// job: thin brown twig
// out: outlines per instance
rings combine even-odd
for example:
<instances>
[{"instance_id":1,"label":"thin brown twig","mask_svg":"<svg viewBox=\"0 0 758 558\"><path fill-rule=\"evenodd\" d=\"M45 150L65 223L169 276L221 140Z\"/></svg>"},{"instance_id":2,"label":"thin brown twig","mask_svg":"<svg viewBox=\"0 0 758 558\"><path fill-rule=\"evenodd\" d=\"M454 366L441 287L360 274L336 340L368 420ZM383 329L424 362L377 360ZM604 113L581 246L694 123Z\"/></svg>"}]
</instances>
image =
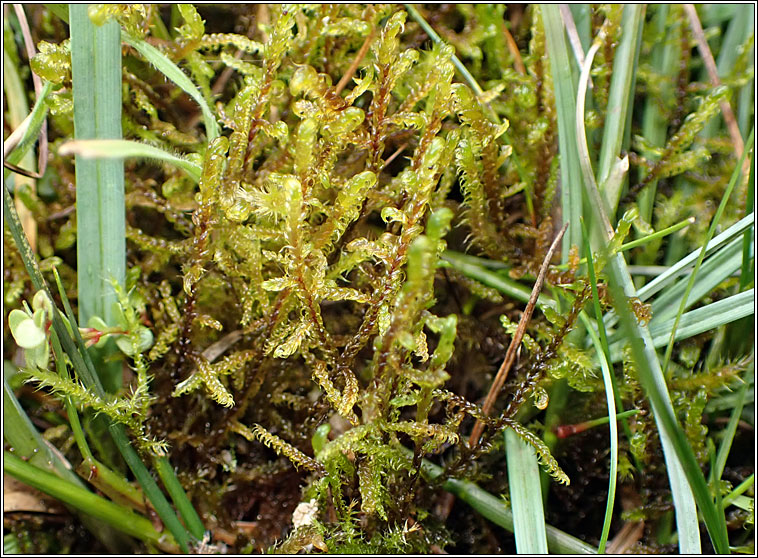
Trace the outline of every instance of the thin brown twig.
<instances>
[{"instance_id":1,"label":"thin brown twig","mask_svg":"<svg viewBox=\"0 0 758 558\"><path fill-rule=\"evenodd\" d=\"M235 70L232 66L228 66L224 68L224 69L218 79L214 83L211 89L211 92L214 97L218 96L222 93L224 88ZM238 60L242 58L244 51L238 49L234 57ZM198 115L197 119L201 118Z\"/></svg>"},{"instance_id":2,"label":"thin brown twig","mask_svg":"<svg viewBox=\"0 0 758 558\"><path fill-rule=\"evenodd\" d=\"M362 60L365 56L376 33L376 28L373 28L365 40L348 70L342 77L335 88L335 94L339 95L349 82L353 75L356 71Z\"/></svg>"},{"instance_id":3,"label":"thin brown twig","mask_svg":"<svg viewBox=\"0 0 758 558\"><path fill-rule=\"evenodd\" d=\"M384 169L396 158L397 158L408 145L408 142L405 142L389 157L384 161L382 169L383 168Z\"/></svg>"},{"instance_id":4,"label":"thin brown twig","mask_svg":"<svg viewBox=\"0 0 758 558\"><path fill-rule=\"evenodd\" d=\"M552 243L543 261L529 300L520 320L516 331L507 350L503 363L498 371L485 400L482 410L485 416L489 414L514 362L527 326L530 320L543 285L550 262L561 241L568 227L567 222L558 233ZM469 439L469 446L473 447L478 442L484 427L484 423L478 419Z\"/></svg>"},{"instance_id":5,"label":"thin brown twig","mask_svg":"<svg viewBox=\"0 0 758 558\"><path fill-rule=\"evenodd\" d=\"M516 42L506 24L505 21L502 21L502 29L505 36L507 45L510 52L514 59L514 66L518 73L525 75L526 73L526 69L521 56Z\"/></svg>"},{"instance_id":6,"label":"thin brown twig","mask_svg":"<svg viewBox=\"0 0 758 558\"><path fill-rule=\"evenodd\" d=\"M716 87L721 85L716 64L706 38L700 21L695 8L693 4L684 4L684 9L688 16L691 29L696 40L700 54L703 60L713 86ZM727 100L721 100L720 105L725 123L732 140L736 157L740 158L744 149L744 143L737 122L730 104ZM746 157L743 172L746 177L748 175L750 162Z\"/></svg>"}]
</instances>

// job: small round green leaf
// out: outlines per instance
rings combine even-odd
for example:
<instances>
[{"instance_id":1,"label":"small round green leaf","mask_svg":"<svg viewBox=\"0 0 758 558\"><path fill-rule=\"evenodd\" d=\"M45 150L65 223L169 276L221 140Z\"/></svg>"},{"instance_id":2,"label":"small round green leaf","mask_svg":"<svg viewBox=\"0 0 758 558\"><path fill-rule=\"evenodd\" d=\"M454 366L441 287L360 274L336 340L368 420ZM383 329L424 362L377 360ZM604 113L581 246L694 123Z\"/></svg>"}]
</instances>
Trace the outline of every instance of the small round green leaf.
<instances>
[{"instance_id":1,"label":"small round green leaf","mask_svg":"<svg viewBox=\"0 0 758 558\"><path fill-rule=\"evenodd\" d=\"M26 349L30 349L38 346L44 343L46 339L45 332L35 324L34 320L25 313L19 310L12 310L9 316L9 325L13 336L19 346Z\"/></svg>"}]
</instances>

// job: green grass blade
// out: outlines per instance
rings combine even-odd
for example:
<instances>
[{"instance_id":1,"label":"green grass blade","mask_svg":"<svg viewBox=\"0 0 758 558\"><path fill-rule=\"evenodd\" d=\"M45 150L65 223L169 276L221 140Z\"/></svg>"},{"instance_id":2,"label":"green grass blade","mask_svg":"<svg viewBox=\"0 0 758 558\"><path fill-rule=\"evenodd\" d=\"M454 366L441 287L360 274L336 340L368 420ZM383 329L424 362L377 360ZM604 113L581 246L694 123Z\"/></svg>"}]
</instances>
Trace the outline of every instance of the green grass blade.
<instances>
[{"instance_id":1,"label":"green grass blade","mask_svg":"<svg viewBox=\"0 0 758 558\"><path fill-rule=\"evenodd\" d=\"M699 248L680 260L667 271L637 291L636 296L644 301L650 298L675 280L679 274L686 270L694 264L700 255L701 251ZM705 255L708 256L723 248L733 239L742 235L750 230L754 223L754 213L751 213L733 225L709 242L705 244Z\"/></svg>"},{"instance_id":2,"label":"green grass blade","mask_svg":"<svg viewBox=\"0 0 758 558\"><path fill-rule=\"evenodd\" d=\"M60 147L59 151L60 155L76 155L86 159L98 159L121 160L127 158L150 159L170 163L182 169L195 181L199 183L201 172L201 166L186 159L172 154L153 146L135 141L115 139L111 140L76 140L67 142Z\"/></svg>"},{"instance_id":3,"label":"green grass blade","mask_svg":"<svg viewBox=\"0 0 758 558\"><path fill-rule=\"evenodd\" d=\"M448 479L442 485L445 490L453 494L459 499L465 502L484 517L509 531L513 532L514 526L513 512L502 499L491 494L482 489L474 483L455 479ZM545 530L549 552L561 554L596 554L596 549L584 542L550 525L546 525ZM422 472L426 478L431 479L439 477L443 472L442 468L425 459L422 462ZM413 455L411 450L403 449L409 458Z\"/></svg>"},{"instance_id":4,"label":"green grass blade","mask_svg":"<svg viewBox=\"0 0 758 558\"><path fill-rule=\"evenodd\" d=\"M652 404L668 469L670 484L675 505L680 551L684 553L700 553L700 544L698 518L693 494L703 513L711 537L717 550L728 550L728 541L725 533L721 530L717 512L709 494L705 480L681 428L676 421L659 361L653 347L648 328L638 323L627 304L628 297L634 296L636 290L632 282L622 254L609 255L607 270L615 307L625 331L625 338L632 343L634 358L640 380ZM583 121L577 116L576 129L581 158L586 161L581 168L583 172L582 182L586 191L594 217L592 224L593 241L604 251L613 233L608 216L605 212L605 202L597 188L590 166L586 164L589 159ZM618 156L618 151L606 156L615 161ZM606 128L606 133L620 134L620 130L610 131ZM583 107L579 106L576 114L583 115ZM583 92L579 91L578 106L583 96ZM584 62L589 67L591 59Z\"/></svg>"},{"instance_id":5,"label":"green grass blade","mask_svg":"<svg viewBox=\"0 0 758 558\"><path fill-rule=\"evenodd\" d=\"M493 288L504 294L522 302L528 302L531 293L531 289L514 280L484 268L476 260L482 261L486 260L448 250L443 253L442 258L455 269L468 276L479 281L484 284ZM545 294L540 294L536 304L538 308L548 306L554 309L558 308L555 301Z\"/></svg>"},{"instance_id":6,"label":"green grass blade","mask_svg":"<svg viewBox=\"0 0 758 558\"><path fill-rule=\"evenodd\" d=\"M742 384L737 391L737 401L733 409L727 426L724 430L723 436L715 460L715 464L711 471L710 480L713 488L718 490L719 486L719 482L723 473L732 445L739 421L743 411L747 389L747 384Z\"/></svg>"},{"instance_id":7,"label":"green grass blade","mask_svg":"<svg viewBox=\"0 0 758 558\"><path fill-rule=\"evenodd\" d=\"M510 496L513 516L513 530L516 540L516 546L518 554L547 554L548 550L545 527L545 519L541 491L540 474L536 455L532 447L525 443L510 429L506 429L504 433Z\"/></svg>"},{"instance_id":8,"label":"green grass blade","mask_svg":"<svg viewBox=\"0 0 758 558\"><path fill-rule=\"evenodd\" d=\"M51 449L34 426L15 396L4 374L3 381L3 437L8 443L14 454L26 460L37 467L55 471L58 476L66 477L70 480L75 477L71 471Z\"/></svg>"},{"instance_id":9,"label":"green grass blade","mask_svg":"<svg viewBox=\"0 0 758 558\"><path fill-rule=\"evenodd\" d=\"M179 482L168 459L164 457L157 457L153 459L155 467L165 487L182 517L187 528L194 537L199 540L203 538L205 530L203 523L189 500L183 488Z\"/></svg>"},{"instance_id":10,"label":"green grass blade","mask_svg":"<svg viewBox=\"0 0 758 558\"><path fill-rule=\"evenodd\" d=\"M14 456L19 457L30 465L53 472L57 477L84 489L84 484L70 468L61 459L57 453L53 452L32 423L24 411L7 382L5 374L3 380L3 436ZM81 520L83 525L114 554L122 552L130 548L129 541L116 530L105 524L99 518L82 513Z\"/></svg>"},{"instance_id":11,"label":"green grass blade","mask_svg":"<svg viewBox=\"0 0 758 558\"><path fill-rule=\"evenodd\" d=\"M129 467L132 471L166 527L174 536L183 552L188 552L191 540L189 535L154 480L136 452L130 444L123 425L112 423L108 428Z\"/></svg>"},{"instance_id":12,"label":"green grass blade","mask_svg":"<svg viewBox=\"0 0 758 558\"><path fill-rule=\"evenodd\" d=\"M742 239L736 238L728 245L707 259L700 268L700 272L692 280L692 275L685 276L663 291L652 301L653 323L668 319L676 316L685 294L689 290L685 309L689 308L711 292L720 284L731 277L741 266L743 258L742 249Z\"/></svg>"},{"instance_id":13,"label":"green grass blade","mask_svg":"<svg viewBox=\"0 0 758 558\"><path fill-rule=\"evenodd\" d=\"M665 346L672 337L677 341L693 336L745 317L754 313L754 288L710 304L682 315L675 333L674 328L677 323L674 318L652 325L650 329L656 343L665 338L664 345L655 344L656 347Z\"/></svg>"},{"instance_id":14,"label":"green grass blade","mask_svg":"<svg viewBox=\"0 0 758 558\"><path fill-rule=\"evenodd\" d=\"M750 148L746 147L741 156L738 163L735 167L731 177L718 208L712 220L703 245L692 273L689 278L686 289L683 295L673 327L672 336L666 348L663 365L663 370L665 374L673 349L673 345L675 341L675 335L679 322L688 302L688 298L696 279L699 270L705 256L707 243L713 238L716 229L728 201L741 173L742 165ZM745 146L751 146L753 142L754 133L754 129L752 129Z\"/></svg>"},{"instance_id":15,"label":"green grass blade","mask_svg":"<svg viewBox=\"0 0 758 558\"><path fill-rule=\"evenodd\" d=\"M672 7L666 4L658 4L650 9L655 9L654 20L656 34L663 39L657 42L653 47L651 55L651 65L653 70L662 76L660 83L661 90L660 99L650 95L646 97L642 120L642 135L650 145L661 147L665 146L668 126L668 122L661 109L661 100L667 101L673 97L673 84L678 70L676 66L679 44L667 34L673 30L666 25L669 14ZM653 181L641 191L638 197L638 204L641 216L646 222L651 223L657 185L657 179ZM645 157L651 161L657 160L651 153L644 153ZM640 180L645 177L640 176Z\"/></svg>"},{"instance_id":16,"label":"green grass blade","mask_svg":"<svg viewBox=\"0 0 758 558\"><path fill-rule=\"evenodd\" d=\"M575 129L576 99L576 86L572 72L570 49L566 40L562 20L558 6L545 4L540 7L544 26L553 82L557 113L561 179L561 201L563 212L563 220L570 224L562 246L562 261L567 261L569 249L572 245L581 246L581 231L579 225L579 219L582 213L582 202L584 194L581 185L581 173Z\"/></svg>"},{"instance_id":17,"label":"green grass blade","mask_svg":"<svg viewBox=\"0 0 758 558\"><path fill-rule=\"evenodd\" d=\"M742 494L749 489L753 485L755 481L754 473L749 476L735 488L735 489L722 499L722 507L726 508L726 507L730 505Z\"/></svg>"},{"instance_id":18,"label":"green grass blade","mask_svg":"<svg viewBox=\"0 0 758 558\"><path fill-rule=\"evenodd\" d=\"M640 382L651 403L660 435L668 470L676 512L681 552L699 553L699 531L697 517L692 504L693 495L701 511L716 552L728 553L728 536L720 527L719 513L712 500L706 483L693 452L681 427L676 420L662 371L648 327L639 324L626 303L628 298L634 294L634 287L626 270L622 255L617 255L609 261L609 284L615 307L625 333L625 339L631 344L633 358Z\"/></svg>"},{"instance_id":19,"label":"green grass blade","mask_svg":"<svg viewBox=\"0 0 758 558\"><path fill-rule=\"evenodd\" d=\"M582 227L587 265L592 292L593 304L599 336L594 333L593 327L587 327L586 330L593 343L598 360L602 370L608 411L610 439L610 460L609 485L605 516L598 548L598 554L604 553L610 530L614 507L618 466L618 448L617 405L623 409L619 392L609 362L609 350L607 336L603 322L596 277L589 239L583 219ZM627 438L631 440L631 434L625 420L624 422Z\"/></svg>"},{"instance_id":20,"label":"green grass blade","mask_svg":"<svg viewBox=\"0 0 758 558\"><path fill-rule=\"evenodd\" d=\"M729 79L739 55L741 47L753 32L754 22L752 10L753 6L748 4L734 6L735 10L734 16L730 18L728 27L723 36L716 61L718 77L722 80ZM724 121L722 115L718 114L706 124L700 134L704 137L712 137L717 135L718 131L724 127ZM744 139L747 129L741 131Z\"/></svg>"},{"instance_id":21,"label":"green grass blade","mask_svg":"<svg viewBox=\"0 0 758 558\"><path fill-rule=\"evenodd\" d=\"M620 246L619 251L623 252L646 244L654 240L657 240L664 237L679 231L695 223L696 220L693 216L674 225L625 243Z\"/></svg>"},{"instance_id":22,"label":"green grass blade","mask_svg":"<svg viewBox=\"0 0 758 558\"><path fill-rule=\"evenodd\" d=\"M695 217L691 217L676 224L623 244L619 248L618 252L624 252L662 238L679 231L695 223ZM567 263L556 266L559 269L568 269L569 265ZM579 262L580 265L587 265L587 258L582 258Z\"/></svg>"},{"instance_id":23,"label":"green grass blade","mask_svg":"<svg viewBox=\"0 0 758 558\"><path fill-rule=\"evenodd\" d=\"M92 459L93 455L86 441L86 438L80 422L78 412L71 397L65 397L64 402L66 408L66 412L73 435L81 456L85 459ZM66 368L64 357L64 353L57 336L54 330L50 334L51 345L55 356L55 365L59 375L62 377L69 377Z\"/></svg>"},{"instance_id":24,"label":"green grass blade","mask_svg":"<svg viewBox=\"0 0 758 558\"><path fill-rule=\"evenodd\" d=\"M79 510L83 511L136 538L167 549L171 549L176 546L169 534L157 532L148 518L141 517L128 509L94 494L81 487L66 481L55 475L24 461L12 453L4 451L4 471L22 482L39 490Z\"/></svg>"},{"instance_id":25,"label":"green grass blade","mask_svg":"<svg viewBox=\"0 0 758 558\"><path fill-rule=\"evenodd\" d=\"M628 145L631 128L631 116L633 104L637 66L646 6L645 4L628 4L624 6L621 25L622 31L620 43L615 53L601 149L598 161L597 181L601 189L601 194L609 205L610 211L608 216L612 218L616 211L621 191L621 183L613 182L613 187L607 179L611 176L612 168L624 145Z\"/></svg>"},{"instance_id":26,"label":"green grass blade","mask_svg":"<svg viewBox=\"0 0 758 558\"><path fill-rule=\"evenodd\" d=\"M90 160L76 156L78 309L80 322L86 325L92 316L99 316L110 325L116 324L113 309L116 297L108 280L124 281L126 263L124 181L123 160ZM75 135L77 139L121 139L121 55L120 28L114 20L97 27L88 17L88 5L70 5L71 57L73 86ZM117 352L112 341L101 351L94 349L93 354L98 362L97 370L107 390L113 394L122 386L122 364L120 360L112 361L107 357Z\"/></svg>"},{"instance_id":27,"label":"green grass blade","mask_svg":"<svg viewBox=\"0 0 758 558\"><path fill-rule=\"evenodd\" d=\"M108 428L112 438L122 456L142 487L145 494L166 526L173 534L182 550L186 552L189 548L190 538L184 527L179 521L176 514L159 488L156 482L129 442L125 428L122 424L111 423ZM95 388L100 397L105 397L103 387L98 384L98 378L95 372L93 363L86 349L78 329L78 325L74 316L58 275L56 275L62 302L79 348L66 349L67 353L71 356L76 370L80 377L85 378L85 385L91 389ZM65 340L73 345L72 341L67 335ZM173 475L173 469L163 473ZM177 490L176 484L172 483L172 490Z\"/></svg>"},{"instance_id":28,"label":"green grass blade","mask_svg":"<svg viewBox=\"0 0 758 558\"><path fill-rule=\"evenodd\" d=\"M9 144L15 144L5 158L5 161L12 164L18 164L36 142L45 119L47 115L48 108L45 102L52 88L51 82L45 82L42 90L32 110L19 127L6 139L6 143L4 147L4 154ZM21 137L14 137L18 131Z\"/></svg>"},{"instance_id":29,"label":"green grass blade","mask_svg":"<svg viewBox=\"0 0 758 558\"><path fill-rule=\"evenodd\" d=\"M214 114L195 85L182 71L177 65L157 49L144 40L132 36L124 32L122 38L124 42L139 52L147 62L153 65L168 78L199 104L203 116L208 144L220 135L220 130Z\"/></svg>"},{"instance_id":30,"label":"green grass blade","mask_svg":"<svg viewBox=\"0 0 758 558\"><path fill-rule=\"evenodd\" d=\"M58 17L66 23L69 23L69 13L67 4L44 3L45 8Z\"/></svg>"},{"instance_id":31,"label":"green grass blade","mask_svg":"<svg viewBox=\"0 0 758 558\"><path fill-rule=\"evenodd\" d=\"M754 281L755 260L751 256L750 252L753 244L754 231L745 231L743 238L743 245L741 271L739 290L744 290L752 279ZM755 178L755 158L753 157L751 163L745 211L748 214L752 214L754 206L754 200L755 190L754 186Z\"/></svg>"}]
</instances>

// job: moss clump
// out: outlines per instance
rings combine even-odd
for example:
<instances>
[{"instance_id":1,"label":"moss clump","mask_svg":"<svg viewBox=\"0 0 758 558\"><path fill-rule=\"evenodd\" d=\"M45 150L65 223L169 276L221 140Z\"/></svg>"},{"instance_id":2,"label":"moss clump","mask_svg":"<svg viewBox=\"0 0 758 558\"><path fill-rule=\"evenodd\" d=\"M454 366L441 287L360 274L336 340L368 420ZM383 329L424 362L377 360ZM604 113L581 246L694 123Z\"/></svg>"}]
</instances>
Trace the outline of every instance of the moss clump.
<instances>
[{"instance_id":1,"label":"moss clump","mask_svg":"<svg viewBox=\"0 0 758 558\"><path fill-rule=\"evenodd\" d=\"M39 369L25 372L34 382L125 424L145 455L167 452L189 496L215 538L236 551L427 552L453 544L462 549L465 534L440 521L440 486L420 476L423 457L443 456L448 474L471 479L499 494L507 489L494 448L501 448L498 434L507 426L534 447L545 470L562 483L570 480L551 452L564 449L544 443L537 416L548 403L550 386L565 379L581 409L600 409L604 389L589 352L570 336L592 293L573 247L567 269L551 269L546 284L565 311L544 310L529 323L519 359L490 417L479 408L517 325L523 305L451 267L441 256L448 247L479 254L513 278L536 276L560 221L556 110L539 6L505 12L504 5L438 6L424 12L448 44L432 43L399 5L213 6L93 7L92 20L116 19L133 41L147 41L188 74L221 128L216 135L195 103L132 47L123 47L123 135L179 155L202 168L199 180L167 163L126 162L127 258L131 274L119 293L122 344L131 368L130 385L110 401L97 400L76 382ZM729 93L726 87L701 94L692 86L664 96L662 110L676 122L666 146L656 147L633 135L641 179L629 188L624 203L635 205L638 193L657 180L664 184L656 212L656 229L683 219L679 190L669 197L665 180L683 175L708 185L693 192L692 201L709 214L731 160L715 139L701 142L698 135ZM70 57L60 22L41 10L36 12L44 38L31 69L57 86L51 97L51 154L72 134ZM694 383L683 371L697 366L705 340L700 340L673 370L674 403L700 461L707 461L707 429L700 423L709 395L729 383L748 363L727 363ZM55 154L50 163L52 196L29 207L48 220L39 245L61 258L60 274L73 282L73 162ZM592 6L585 24L606 38L596 57L587 127L591 143L602 127L622 9ZM632 426L634 436L622 451L622 462L661 467L653 419L643 412ZM15 248L6 244L6 304L13 309L34 295L24 282ZM580 456L570 453L571 473L605 481L598 452L608 444L600 437L587 443L594 458L582 471ZM620 396L632 406L648 411L628 362ZM632 228L650 228L634 210L620 218L615 250ZM313 502L312 522L292 529L292 514L299 502ZM482 520L469 546L492 551L490 527ZM458 80L453 59L456 51L484 91ZM561 487L557 498L578 508L588 504L576 490ZM642 81L649 90L663 87L654 71L641 65ZM467 439L475 420L485 423L485 434L472 446ZM636 301L637 316L649 320L649 308ZM643 57L657 39L645 31ZM703 164L717 179L694 173ZM652 514L652 496L639 507Z\"/></svg>"}]
</instances>

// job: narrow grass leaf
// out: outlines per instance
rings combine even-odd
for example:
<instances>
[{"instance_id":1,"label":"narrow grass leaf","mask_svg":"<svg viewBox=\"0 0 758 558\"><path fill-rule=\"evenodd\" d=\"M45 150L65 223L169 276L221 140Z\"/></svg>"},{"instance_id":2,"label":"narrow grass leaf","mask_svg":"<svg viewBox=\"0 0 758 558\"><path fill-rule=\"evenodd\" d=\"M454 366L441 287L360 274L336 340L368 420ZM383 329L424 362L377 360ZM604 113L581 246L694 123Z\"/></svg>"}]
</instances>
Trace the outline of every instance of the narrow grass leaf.
<instances>
[{"instance_id":1,"label":"narrow grass leaf","mask_svg":"<svg viewBox=\"0 0 758 558\"><path fill-rule=\"evenodd\" d=\"M745 402L745 397L747 390L747 384L743 383L736 391L737 400L732 412L728 423L723 432L723 436L716 456L714 466L711 470L710 480L713 489L718 491L720 487L719 482L723 473L732 445L743 410Z\"/></svg>"},{"instance_id":2,"label":"narrow grass leaf","mask_svg":"<svg viewBox=\"0 0 758 558\"><path fill-rule=\"evenodd\" d=\"M617 312L627 340L631 345L633 358L640 382L651 403L660 435L674 500L680 544L680 551L684 553L700 553L698 518L692 499L694 495L717 553L728 553L728 536L720 527L719 511L715 507L701 470L683 431L676 418L650 332L646 326L639 324L627 305L628 298L634 295L634 288L623 261L623 256L619 254L609 260L609 285Z\"/></svg>"},{"instance_id":3,"label":"narrow grass leaf","mask_svg":"<svg viewBox=\"0 0 758 558\"><path fill-rule=\"evenodd\" d=\"M545 33L553 82L557 112L561 181L561 199L563 220L570 223L562 248L562 261L566 262L571 245L581 246L581 231L579 225L579 218L582 213L582 202L584 195L581 185L581 171L577 144L575 114L576 116L576 86L572 73L571 58L558 5L546 4L540 7Z\"/></svg>"},{"instance_id":4,"label":"narrow grass leaf","mask_svg":"<svg viewBox=\"0 0 758 558\"><path fill-rule=\"evenodd\" d=\"M45 82L39 97L38 97L32 110L22 123L4 142L4 153L5 161L12 164L18 164L35 143L39 136L42 125L47 115L48 108L45 102L52 88L51 82Z\"/></svg>"},{"instance_id":5,"label":"narrow grass leaf","mask_svg":"<svg viewBox=\"0 0 758 558\"><path fill-rule=\"evenodd\" d=\"M114 503L88 491L81 487L66 481L55 475L24 461L12 453L5 450L3 460L4 471L22 482L39 490L75 508L100 519L106 523L138 539L160 547L168 551L176 551L175 544L169 534L158 532L148 519L138 515L127 508Z\"/></svg>"},{"instance_id":6,"label":"narrow grass leaf","mask_svg":"<svg viewBox=\"0 0 758 558\"><path fill-rule=\"evenodd\" d=\"M197 102L202 112L205 126L207 139L209 143L220 135L220 130L213 113L204 98L195 85L182 71L177 65L157 49L144 40L132 36L125 32L122 40L140 53L146 61L153 65L169 79Z\"/></svg>"},{"instance_id":7,"label":"narrow grass leaf","mask_svg":"<svg viewBox=\"0 0 758 558\"><path fill-rule=\"evenodd\" d=\"M528 302L531 294L531 289L514 280L486 269L480 265L470 256L449 250L444 252L442 258L449 263L454 269L495 289L504 294L522 302ZM556 302L543 292L537 299L537 308L548 306L557 310Z\"/></svg>"},{"instance_id":8,"label":"narrow grass leaf","mask_svg":"<svg viewBox=\"0 0 758 558\"><path fill-rule=\"evenodd\" d=\"M37 467L55 471L58 476L65 477L75 477L69 468L62 461L58 455L53 452L32 423L15 396L4 374L3 381L3 436L14 453Z\"/></svg>"},{"instance_id":9,"label":"narrow grass leaf","mask_svg":"<svg viewBox=\"0 0 758 558\"><path fill-rule=\"evenodd\" d=\"M124 179L123 160L90 160L76 156L77 218L77 245L78 309L80 323L87 324L91 317L98 316L111 326L117 320L112 308L117 299L108 280L124 281L126 264ZM71 56L74 108L74 126L76 139L121 139L121 55L120 28L114 20L97 27L88 17L88 5L70 5ZM122 380L121 361L111 361L108 357L116 352L115 346L111 341L103 350L93 348L92 352L98 363L97 369L107 390L113 394L120 388Z\"/></svg>"},{"instance_id":10,"label":"narrow grass leaf","mask_svg":"<svg viewBox=\"0 0 758 558\"><path fill-rule=\"evenodd\" d=\"M688 302L688 298L696 279L699 270L705 256L707 243L713 238L716 229L728 201L741 173L741 171L745 158L751 149L747 148L743 152L738 163L735 167L729 182L714 216L712 220L701 250L692 273L689 278L687 286L680 303L679 308L673 327L672 337L667 346L664 358L663 367L664 375L671 356L675 339L675 335L679 322ZM754 133L754 129L752 129L746 145L751 146L753 142Z\"/></svg>"},{"instance_id":11,"label":"narrow grass leaf","mask_svg":"<svg viewBox=\"0 0 758 558\"><path fill-rule=\"evenodd\" d=\"M658 359L653 347L648 328L638 323L628 307L627 300L635 294L635 289L622 254L608 255L607 273L616 311L619 315L625 330L625 336L633 344L633 352L640 380L652 404L668 469L669 478L675 505L680 551L684 553L700 553L700 544L698 520L693 493L703 513L710 534L717 549L726 549L728 545L726 534L721 530L717 512L709 495L705 480L683 432L674 417L673 408ZM602 250L606 250L613 233L605 205L588 165L584 164L581 169L584 173L582 183L587 193L594 218L592 222L592 238ZM575 131L581 137L576 140L583 158L589 159L583 122L577 121ZM584 94L579 90L577 105ZM619 153L613 153L611 159L616 159Z\"/></svg>"},{"instance_id":12,"label":"narrow grass leaf","mask_svg":"<svg viewBox=\"0 0 758 558\"><path fill-rule=\"evenodd\" d=\"M117 160L129 158L150 159L166 162L183 169L194 181L199 182L202 169L201 166L186 159L172 154L154 146L134 141L112 139L114 140L75 140L64 143L59 149L60 155L78 155L86 159L110 159Z\"/></svg>"},{"instance_id":13,"label":"narrow grass leaf","mask_svg":"<svg viewBox=\"0 0 758 558\"><path fill-rule=\"evenodd\" d=\"M596 277L589 239L584 221L582 219L582 228L588 271L592 292L593 305L599 337L591 327L586 327L587 333L591 337L602 372L608 411L610 440L610 459L609 486L604 521L597 553L604 554L609 534L615 501L618 463L618 443L617 406L623 408L618 388L609 363L609 350L607 336L603 322ZM631 433L625 421L624 424L627 437L631 441Z\"/></svg>"},{"instance_id":14,"label":"narrow grass leaf","mask_svg":"<svg viewBox=\"0 0 758 558\"><path fill-rule=\"evenodd\" d=\"M654 339L654 343L659 343L665 338L663 345L656 344L655 347L664 346L673 337L677 341L696 335L753 314L754 310L754 288L740 293L686 313L682 315L674 334L675 319L673 318L661 323L651 325L651 333Z\"/></svg>"},{"instance_id":15,"label":"narrow grass leaf","mask_svg":"<svg viewBox=\"0 0 758 558\"><path fill-rule=\"evenodd\" d=\"M631 116L633 105L636 73L646 6L645 4L628 4L624 6L621 25L622 29L620 43L615 53L605 120L602 144L598 162L597 181L601 188L601 192L610 209L608 217L612 218L616 211L621 191L621 182L607 180L612 175L612 168L620 153L624 144L628 144L631 127Z\"/></svg>"},{"instance_id":16,"label":"narrow grass leaf","mask_svg":"<svg viewBox=\"0 0 758 558\"><path fill-rule=\"evenodd\" d=\"M506 429L504 433L510 496L513 513L513 528L516 541L516 546L518 554L547 554L548 548L546 537L544 512L541 492L540 473L536 455L532 447L525 443L510 429Z\"/></svg>"},{"instance_id":17,"label":"narrow grass leaf","mask_svg":"<svg viewBox=\"0 0 758 558\"><path fill-rule=\"evenodd\" d=\"M636 296L643 301L647 300L655 294L674 281L675 281L679 274L691 267L696 262L701 252L700 248L681 259L664 273L637 291ZM751 213L705 244L705 255L708 256L727 245L733 239L750 230L754 223L754 212Z\"/></svg>"},{"instance_id":18,"label":"narrow grass leaf","mask_svg":"<svg viewBox=\"0 0 758 558\"><path fill-rule=\"evenodd\" d=\"M672 285L660 293L651 303L653 318L651 323L659 322L676 316L685 292L690 288L685 309L689 308L713 291L717 286L731 277L741 266L743 257L742 250L742 239L736 238L728 245L705 260L693 281L691 275L681 278ZM752 257L752 243L749 253Z\"/></svg>"},{"instance_id":19,"label":"narrow grass leaf","mask_svg":"<svg viewBox=\"0 0 758 558\"><path fill-rule=\"evenodd\" d=\"M657 147L665 147L668 125L668 121L661 108L661 99L665 102L673 98L673 87L678 69L676 62L680 43L669 36L673 30L667 24L668 17L672 6L665 4L658 4L649 8L654 10L653 23L657 36L664 39L654 43L650 58L651 68L662 77L660 81L661 92L660 96L646 95L642 118L642 134L648 144ZM638 197L638 205L641 217L647 222L651 223L657 185L657 180L652 180L640 193ZM656 158L653 154L643 153L647 159L654 162ZM645 177L640 176L640 181Z\"/></svg>"},{"instance_id":20,"label":"narrow grass leaf","mask_svg":"<svg viewBox=\"0 0 758 558\"><path fill-rule=\"evenodd\" d=\"M686 313L682 315L676 332L675 341L680 341L711 330L754 314L754 289L751 289ZM665 321L651 324L649 328L653 345L656 348L666 347L673 333L675 318L671 318ZM618 362L623 356L622 350L625 342L623 335L618 335L619 339L611 344L611 362Z\"/></svg>"},{"instance_id":21,"label":"narrow grass leaf","mask_svg":"<svg viewBox=\"0 0 758 558\"><path fill-rule=\"evenodd\" d=\"M112 424L109 428L114 441L132 471L161 519L177 540L182 550L186 552L189 548L189 536L161 491L145 466L130 444L122 424ZM63 290L62 302L79 349L70 335L57 308L53 311L52 318L54 329L78 375L84 382L86 386L102 398L105 393L88 352L84 348L84 343L78 330L78 324ZM37 263L36 257L32 251L24 234L7 188L3 186L3 204L4 216L34 286L36 290L45 290L52 301L54 299L42 276Z\"/></svg>"},{"instance_id":22,"label":"narrow grass leaf","mask_svg":"<svg viewBox=\"0 0 758 558\"><path fill-rule=\"evenodd\" d=\"M751 250L754 240L754 231L746 231L743 236L743 246L741 272L739 289L744 290L752 279L754 282L755 263L754 256L751 257ZM755 190L754 186L755 178L755 157L752 158L749 177L745 210L746 214L752 214L754 205L754 200Z\"/></svg>"},{"instance_id":23,"label":"narrow grass leaf","mask_svg":"<svg viewBox=\"0 0 758 558\"><path fill-rule=\"evenodd\" d=\"M444 489L466 503L487 519L511 532L514 530L513 513L503 500L487 492L474 483L455 479L448 479L442 485ZM596 549L581 540L550 525L546 525L546 538L549 551L553 553L564 554L596 554ZM442 468L424 459L421 466L424 476L430 479L438 478L443 472ZM404 452L410 459L413 455L410 450L403 448Z\"/></svg>"},{"instance_id":24,"label":"narrow grass leaf","mask_svg":"<svg viewBox=\"0 0 758 558\"><path fill-rule=\"evenodd\" d=\"M749 476L729 493L729 494L722 499L722 507L725 508L730 505L746 491L754 485L755 479L754 473Z\"/></svg>"},{"instance_id":25,"label":"narrow grass leaf","mask_svg":"<svg viewBox=\"0 0 758 558\"><path fill-rule=\"evenodd\" d=\"M205 530L203 524L178 480L168 459L164 457L157 457L153 459L155 467L165 487L182 517L187 528L194 537L199 540L203 538Z\"/></svg>"}]
</instances>

